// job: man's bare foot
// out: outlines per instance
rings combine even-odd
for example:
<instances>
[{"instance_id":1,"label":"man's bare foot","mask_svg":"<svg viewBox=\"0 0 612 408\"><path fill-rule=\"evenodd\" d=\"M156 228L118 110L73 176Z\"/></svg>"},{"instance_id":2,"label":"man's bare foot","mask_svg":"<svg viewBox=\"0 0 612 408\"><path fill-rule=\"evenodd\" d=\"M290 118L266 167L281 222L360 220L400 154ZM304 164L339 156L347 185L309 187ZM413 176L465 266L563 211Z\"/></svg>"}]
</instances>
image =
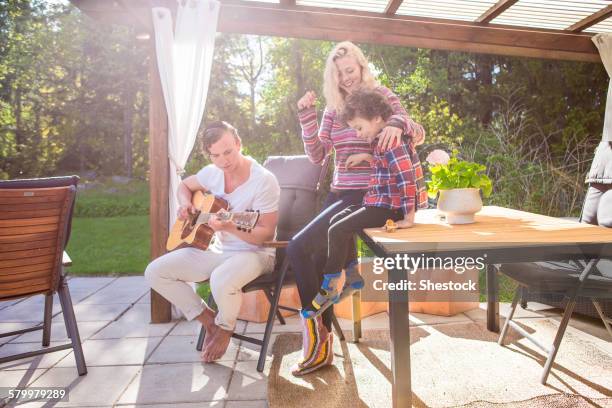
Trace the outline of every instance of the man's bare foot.
<instances>
[{"instance_id":1,"label":"man's bare foot","mask_svg":"<svg viewBox=\"0 0 612 408\"><path fill-rule=\"evenodd\" d=\"M205 306L204 309L201 314L196 317L196 318L205 328L208 331L209 328L215 325L214 321L216 316L216 312Z\"/></svg>"},{"instance_id":2,"label":"man's bare foot","mask_svg":"<svg viewBox=\"0 0 612 408\"><path fill-rule=\"evenodd\" d=\"M213 324L210 328L206 329L205 336L203 344L203 350L201 354L202 360L204 360L204 354L206 349L211 342L213 338L215 333L219 328L216 324Z\"/></svg>"},{"instance_id":3,"label":"man's bare foot","mask_svg":"<svg viewBox=\"0 0 612 408\"><path fill-rule=\"evenodd\" d=\"M224 355L227 350L233 331L226 330L218 326L216 326L210 342L204 350L202 354L202 358L204 362L211 362L220 359Z\"/></svg>"},{"instance_id":4,"label":"man's bare foot","mask_svg":"<svg viewBox=\"0 0 612 408\"><path fill-rule=\"evenodd\" d=\"M201 314L195 318L201 323L205 330L205 337L203 345L204 348L207 347L210 342L217 327L214 322L216 314L214 311L207 307L205 307ZM203 357L203 351L202 354Z\"/></svg>"}]
</instances>

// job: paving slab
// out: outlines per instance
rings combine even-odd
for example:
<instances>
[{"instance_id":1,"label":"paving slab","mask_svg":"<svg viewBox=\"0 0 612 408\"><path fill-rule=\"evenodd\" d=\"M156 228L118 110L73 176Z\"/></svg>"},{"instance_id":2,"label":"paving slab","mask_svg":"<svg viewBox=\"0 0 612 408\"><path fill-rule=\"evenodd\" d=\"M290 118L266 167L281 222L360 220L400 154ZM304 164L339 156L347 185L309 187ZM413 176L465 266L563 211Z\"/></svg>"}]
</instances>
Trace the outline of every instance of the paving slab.
<instances>
[{"instance_id":1,"label":"paving slab","mask_svg":"<svg viewBox=\"0 0 612 408\"><path fill-rule=\"evenodd\" d=\"M35 323L42 322L44 315L44 308L39 305L30 303L21 302L0 310L0 322L31 322Z\"/></svg>"},{"instance_id":2,"label":"paving slab","mask_svg":"<svg viewBox=\"0 0 612 408\"><path fill-rule=\"evenodd\" d=\"M20 301L18 304L20 307L38 307L42 315L44 308L44 304L46 296L44 295L35 295L27 298L23 298L21 303ZM59 296L57 294L53 296L53 310L52 308L53 313L57 313L57 312L61 311L61 305L59 300Z\"/></svg>"},{"instance_id":3,"label":"paving slab","mask_svg":"<svg viewBox=\"0 0 612 408\"><path fill-rule=\"evenodd\" d=\"M256 370L257 361L238 361L235 366L230 384L227 398L230 400L262 400L267 398L267 387L268 385L267 378L269 371L269 365L264 368L264 372L261 373Z\"/></svg>"},{"instance_id":4,"label":"paving slab","mask_svg":"<svg viewBox=\"0 0 612 408\"><path fill-rule=\"evenodd\" d=\"M119 400L118 404L151 404L162 403L171 404L176 403L199 402L218 401L226 398L234 362L223 362L213 364L189 363L154 365L145 365L137 376L130 384Z\"/></svg>"},{"instance_id":5,"label":"paving slab","mask_svg":"<svg viewBox=\"0 0 612 408\"><path fill-rule=\"evenodd\" d=\"M78 290L78 291L83 290L94 292L99 290L111 283L120 278L114 277L69 277L68 282L69 288L71 292Z\"/></svg>"},{"instance_id":6,"label":"paving slab","mask_svg":"<svg viewBox=\"0 0 612 408\"><path fill-rule=\"evenodd\" d=\"M110 304L131 304L135 303L151 289L146 282L143 276L130 276L117 279L80 302L82 304L95 304L99 305Z\"/></svg>"},{"instance_id":7,"label":"paving slab","mask_svg":"<svg viewBox=\"0 0 612 408\"><path fill-rule=\"evenodd\" d=\"M7 322L5 323L0 323L0 333L6 333L18 330L29 328L36 325L32 323L18 322ZM7 343L13 340L22 335L13 335L15 336L4 337L0 337L0 345ZM38 333L42 336L41 331L37 331Z\"/></svg>"},{"instance_id":8,"label":"paving slab","mask_svg":"<svg viewBox=\"0 0 612 408\"><path fill-rule=\"evenodd\" d=\"M0 372L12 370L37 369L49 368L55 365L63 358L70 353L70 349L66 349L32 357L17 360L0 364ZM1 346L0 349L0 357L4 357L38 350L43 348L40 343L21 343L17 344L9 343ZM68 342L51 342L50 347L66 344Z\"/></svg>"},{"instance_id":9,"label":"paving slab","mask_svg":"<svg viewBox=\"0 0 612 408\"><path fill-rule=\"evenodd\" d=\"M82 341L91 337L109 323L103 321L99 322L88 322L84 321L82 322L77 322L80 337ZM51 328L51 341L60 341L65 342L69 340L66 330L64 321L61 317L52 321ZM34 343L42 341L42 330L23 334L10 342L12 343Z\"/></svg>"},{"instance_id":10,"label":"paving slab","mask_svg":"<svg viewBox=\"0 0 612 408\"><path fill-rule=\"evenodd\" d=\"M77 323L89 321L112 321L116 319L130 308L129 304L94 305L90 304L82 304L80 303L73 306L76 317Z\"/></svg>"},{"instance_id":11,"label":"paving slab","mask_svg":"<svg viewBox=\"0 0 612 408\"><path fill-rule=\"evenodd\" d=\"M3 406L4 402L8 401L8 388L25 387L42 375L46 371L43 369L33 369L28 370L2 371L0 377L0 406Z\"/></svg>"},{"instance_id":12,"label":"paving slab","mask_svg":"<svg viewBox=\"0 0 612 408\"><path fill-rule=\"evenodd\" d=\"M268 408L268 404L267 400L247 401L232 401L228 400L226 403L224 408Z\"/></svg>"},{"instance_id":13,"label":"paving slab","mask_svg":"<svg viewBox=\"0 0 612 408\"><path fill-rule=\"evenodd\" d=\"M14 305L24 300L22 299L15 299L11 300L8 300L0 301L0 310L10 306Z\"/></svg>"},{"instance_id":14,"label":"paving slab","mask_svg":"<svg viewBox=\"0 0 612 408\"><path fill-rule=\"evenodd\" d=\"M83 351L87 366L111 366L134 365L140 366L145 363L153 351L159 344L162 338L154 337L150 338L110 339L96 340L90 339L83 342ZM60 361L57 366L60 367L76 367L75 359L71 352L69 356Z\"/></svg>"},{"instance_id":15,"label":"paving slab","mask_svg":"<svg viewBox=\"0 0 612 408\"><path fill-rule=\"evenodd\" d=\"M173 321L168 323L154 324L150 324L150 305L144 304L136 304L132 307L116 321L112 322L93 337L95 339L129 338L144 337L161 337L167 335L176 325L178 321Z\"/></svg>"},{"instance_id":16,"label":"paving slab","mask_svg":"<svg viewBox=\"0 0 612 408\"><path fill-rule=\"evenodd\" d=\"M128 408L203 408L214 407L218 408L222 407L226 407L225 401L221 400L219 401L208 401L193 403L183 403L161 404L140 404L136 405L132 404L125 405L123 404L116 404L115 407Z\"/></svg>"},{"instance_id":17,"label":"paving slab","mask_svg":"<svg viewBox=\"0 0 612 408\"><path fill-rule=\"evenodd\" d=\"M259 358L261 348L259 345L248 342L242 340L240 344L237 359L239 361L243 361L258 360ZM266 360L266 366L271 361L273 345L277 337L281 333L272 333L269 343ZM252 333L254 334L249 334L249 336L257 339L262 340L264 335L260 333Z\"/></svg>"},{"instance_id":18,"label":"paving slab","mask_svg":"<svg viewBox=\"0 0 612 408\"><path fill-rule=\"evenodd\" d=\"M62 403L62 406L84 407L87 406L112 406L126 388L127 384L134 378L141 369L139 366L125 366L103 367L88 366L88 373L83 376L79 376L75 368L71 367L55 367L50 369L30 385L33 387L69 387L69 401Z\"/></svg>"},{"instance_id":19,"label":"paving slab","mask_svg":"<svg viewBox=\"0 0 612 408\"><path fill-rule=\"evenodd\" d=\"M200 352L196 350L197 337L193 336L166 336L147 361L147 364L168 363L201 362ZM240 340L232 338L226 352L218 361L235 361L238 351Z\"/></svg>"}]
</instances>

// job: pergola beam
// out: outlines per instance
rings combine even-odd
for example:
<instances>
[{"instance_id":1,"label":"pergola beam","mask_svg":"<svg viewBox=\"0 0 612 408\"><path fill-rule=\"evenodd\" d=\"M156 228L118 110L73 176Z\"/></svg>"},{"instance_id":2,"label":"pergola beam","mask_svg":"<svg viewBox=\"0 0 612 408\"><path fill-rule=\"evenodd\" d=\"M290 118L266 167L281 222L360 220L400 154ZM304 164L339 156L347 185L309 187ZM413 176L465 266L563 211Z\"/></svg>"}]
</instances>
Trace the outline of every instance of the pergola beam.
<instances>
[{"instance_id":1,"label":"pergola beam","mask_svg":"<svg viewBox=\"0 0 612 408\"><path fill-rule=\"evenodd\" d=\"M403 0L389 0L389 1L385 9L384 14L389 15L395 15L397 11L403 2Z\"/></svg>"},{"instance_id":2,"label":"pergola beam","mask_svg":"<svg viewBox=\"0 0 612 408\"><path fill-rule=\"evenodd\" d=\"M356 42L413 47L539 58L600 62L599 54L588 33L573 33L562 30L547 30L441 19L426 18L320 7L310 7L237 0L223 0L218 23L218 31L236 33L336 41L351 40ZM175 0L129 0L131 13L118 0L110 4L102 0L70 0L87 13L110 22L124 21L134 14L149 16L152 5L176 5ZM143 19L132 18L132 26L152 31L150 19L147 27L142 27ZM497 3L497 7L509 7L514 0L505 0L503 4Z\"/></svg>"},{"instance_id":3,"label":"pergola beam","mask_svg":"<svg viewBox=\"0 0 612 408\"><path fill-rule=\"evenodd\" d=\"M519 0L499 0L495 5L490 8L475 20L475 22L480 23L488 23L494 19L505 11L517 2Z\"/></svg>"},{"instance_id":4,"label":"pergola beam","mask_svg":"<svg viewBox=\"0 0 612 408\"><path fill-rule=\"evenodd\" d=\"M357 42L493 54L554 59L601 62L600 58L589 34L576 34L567 32L503 26L483 25L475 23L403 16L387 16L383 14L297 6L291 9L287 9L275 4L260 3L228 0L222 4L217 31L225 32L301 38L337 41L350 40Z\"/></svg>"},{"instance_id":5,"label":"pergola beam","mask_svg":"<svg viewBox=\"0 0 612 408\"><path fill-rule=\"evenodd\" d=\"M583 30L596 24L606 19L612 15L612 5L610 5L597 12L583 19L569 27L566 30L576 33L582 32Z\"/></svg>"}]
</instances>

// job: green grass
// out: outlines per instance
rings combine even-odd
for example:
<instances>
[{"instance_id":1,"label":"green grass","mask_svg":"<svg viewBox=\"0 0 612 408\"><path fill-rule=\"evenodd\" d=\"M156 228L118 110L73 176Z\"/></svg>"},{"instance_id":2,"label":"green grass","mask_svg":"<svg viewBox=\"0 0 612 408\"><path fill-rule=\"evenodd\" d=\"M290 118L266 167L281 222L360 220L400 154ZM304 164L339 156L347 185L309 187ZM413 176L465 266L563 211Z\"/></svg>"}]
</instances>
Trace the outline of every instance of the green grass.
<instances>
[{"instance_id":1,"label":"green grass","mask_svg":"<svg viewBox=\"0 0 612 408\"><path fill-rule=\"evenodd\" d=\"M89 182L85 181L80 184L87 188L78 190L77 196L74 217L107 217L133 215L145 215L149 214L149 189L147 181L137 180L132 180L126 184L113 183L110 181L103 181Z\"/></svg>"},{"instance_id":2,"label":"green grass","mask_svg":"<svg viewBox=\"0 0 612 408\"><path fill-rule=\"evenodd\" d=\"M148 215L130 215L132 216L85 218L73 218L71 238L67 250L74 264L69 269L70 275L133 275L142 274L149 261L150 245L150 231Z\"/></svg>"}]
</instances>

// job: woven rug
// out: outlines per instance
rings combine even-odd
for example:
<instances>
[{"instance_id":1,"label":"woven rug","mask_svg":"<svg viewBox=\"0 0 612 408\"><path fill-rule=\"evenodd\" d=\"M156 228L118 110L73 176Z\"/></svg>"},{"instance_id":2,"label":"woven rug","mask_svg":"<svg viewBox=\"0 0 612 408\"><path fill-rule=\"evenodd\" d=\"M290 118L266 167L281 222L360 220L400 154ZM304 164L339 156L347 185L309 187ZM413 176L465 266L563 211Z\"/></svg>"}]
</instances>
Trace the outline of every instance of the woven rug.
<instances>
[{"instance_id":1,"label":"woven rug","mask_svg":"<svg viewBox=\"0 0 612 408\"><path fill-rule=\"evenodd\" d=\"M496 344L497 335L488 332L480 322L461 323L411 327L411 358L413 405L419 407L463 407L476 408L493 406L521 408L534 407L612 407L612 343L589 335L567 331L547 386L539 384L544 358L515 333L508 337L510 345L503 347ZM334 365L300 378L291 376L290 368L301 355L301 336L295 333L279 334L272 348L273 358L268 379L269 407L326 407L391 407L390 360L388 332L383 330L366 331L360 344L334 341ZM523 326L528 331L542 336L541 342L551 343L556 323L543 319L532 319Z\"/></svg>"}]
</instances>

